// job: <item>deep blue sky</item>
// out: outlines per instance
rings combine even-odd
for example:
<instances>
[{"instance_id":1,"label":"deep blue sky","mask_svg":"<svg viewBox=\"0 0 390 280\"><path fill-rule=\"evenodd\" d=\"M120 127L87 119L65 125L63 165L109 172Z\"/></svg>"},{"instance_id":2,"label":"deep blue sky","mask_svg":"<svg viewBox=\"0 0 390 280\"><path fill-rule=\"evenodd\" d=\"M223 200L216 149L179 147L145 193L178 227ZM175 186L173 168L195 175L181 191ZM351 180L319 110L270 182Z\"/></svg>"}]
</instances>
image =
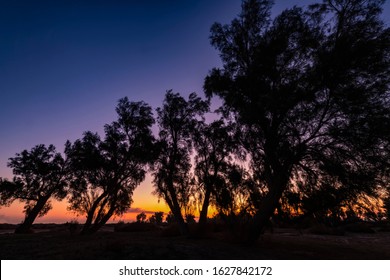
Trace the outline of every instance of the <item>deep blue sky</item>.
<instances>
[{"instance_id":1,"label":"deep blue sky","mask_svg":"<svg viewBox=\"0 0 390 280\"><path fill-rule=\"evenodd\" d=\"M203 79L211 68L220 65L218 54L209 43L209 28L214 21L228 23L239 13L241 0L229 0L105 1L13 1L0 1L0 177L12 177L11 170L5 167L8 159L24 149L29 149L37 144L54 144L62 153L65 141L80 138L84 130L102 131L103 125L115 119L115 106L118 99L127 95L133 101L143 100L155 107L160 105L166 90L171 89L186 95L194 91L202 94ZM314 1L288 1L276 0L275 13L294 4L303 5ZM384 13L389 15L389 2Z\"/></svg>"},{"instance_id":2,"label":"deep blue sky","mask_svg":"<svg viewBox=\"0 0 390 280\"><path fill-rule=\"evenodd\" d=\"M144 100L155 107L159 106L167 89L172 89L186 94L193 91L201 92L203 78L209 69L218 63L217 53L212 49L208 41L209 28L213 21L229 21L239 10L239 1L93 1L80 4L75 1L67 1L62 4L58 1L8 1L0 3L0 92L1 96L0 127L0 176L11 177L10 170L5 169L7 160L16 153L40 143L56 145L58 150L62 151L64 142L68 139L75 140L86 130L101 131L104 124L113 121L115 117L114 109L118 99L126 95L132 100Z\"/></svg>"}]
</instances>

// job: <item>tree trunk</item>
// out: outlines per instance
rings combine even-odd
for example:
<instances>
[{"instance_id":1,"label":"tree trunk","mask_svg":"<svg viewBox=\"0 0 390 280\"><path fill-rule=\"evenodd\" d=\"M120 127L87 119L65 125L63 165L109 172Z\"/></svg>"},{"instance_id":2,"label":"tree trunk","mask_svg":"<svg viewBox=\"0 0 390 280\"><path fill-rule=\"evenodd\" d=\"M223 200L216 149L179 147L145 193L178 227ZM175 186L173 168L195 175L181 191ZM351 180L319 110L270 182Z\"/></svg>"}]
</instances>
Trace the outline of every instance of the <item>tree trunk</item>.
<instances>
[{"instance_id":1,"label":"tree trunk","mask_svg":"<svg viewBox=\"0 0 390 280\"><path fill-rule=\"evenodd\" d=\"M173 215L175 220L179 227L180 232L183 236L188 234L188 228L182 216L180 207L175 196L172 196L176 194L175 193L171 194L171 190L172 191L174 192L173 188L168 188L168 191L164 193L164 199L168 205ZM170 195L167 194L169 193Z\"/></svg>"},{"instance_id":2,"label":"tree trunk","mask_svg":"<svg viewBox=\"0 0 390 280\"><path fill-rule=\"evenodd\" d=\"M182 215L180 207L178 203L174 201L171 210L177 223L178 224L181 235L187 235L189 232L188 227Z\"/></svg>"},{"instance_id":3,"label":"tree trunk","mask_svg":"<svg viewBox=\"0 0 390 280\"><path fill-rule=\"evenodd\" d=\"M26 215L25 219L22 224L21 224L15 229L15 233L30 233L31 227L33 223L41 211L44 207L50 196L46 196L48 197L41 197L37 202L31 211L27 214Z\"/></svg>"},{"instance_id":4,"label":"tree trunk","mask_svg":"<svg viewBox=\"0 0 390 280\"><path fill-rule=\"evenodd\" d=\"M211 189L207 187L203 203L202 208L200 215L199 222L199 226L203 226L205 225L207 221L207 217L209 202L211 194Z\"/></svg>"},{"instance_id":5,"label":"tree trunk","mask_svg":"<svg viewBox=\"0 0 390 280\"><path fill-rule=\"evenodd\" d=\"M96 199L91 208L88 212L86 221L82 229L80 234L84 234L88 233L92 224L94 215L97 208L102 199L106 196L106 193L104 192Z\"/></svg>"},{"instance_id":6,"label":"tree trunk","mask_svg":"<svg viewBox=\"0 0 390 280\"><path fill-rule=\"evenodd\" d=\"M104 226L107 222L112 216L115 210L115 208L111 207L107 214L105 214L103 218L99 221L95 223L90 227L86 233L88 234L92 234L97 232L102 226Z\"/></svg>"},{"instance_id":7,"label":"tree trunk","mask_svg":"<svg viewBox=\"0 0 390 280\"><path fill-rule=\"evenodd\" d=\"M168 185L168 191L170 198L166 199L165 199L173 214L177 224L178 224L181 235L187 235L189 232L188 227L182 216L181 210L174 187L172 181Z\"/></svg>"},{"instance_id":8,"label":"tree trunk","mask_svg":"<svg viewBox=\"0 0 390 280\"><path fill-rule=\"evenodd\" d=\"M255 242L264 231L265 227L272 216L278 204L283 192L282 190L270 191L266 196L262 202L261 206L258 210L255 215L252 223L249 229L247 240L250 243Z\"/></svg>"},{"instance_id":9,"label":"tree trunk","mask_svg":"<svg viewBox=\"0 0 390 280\"><path fill-rule=\"evenodd\" d=\"M256 241L263 232L278 205L283 193L287 186L289 180L289 176L290 172L287 171L283 172L279 172L273 175L270 179L268 184L269 188L269 191L265 197L261 202L260 206L256 213L250 226L246 242L252 243Z\"/></svg>"}]
</instances>

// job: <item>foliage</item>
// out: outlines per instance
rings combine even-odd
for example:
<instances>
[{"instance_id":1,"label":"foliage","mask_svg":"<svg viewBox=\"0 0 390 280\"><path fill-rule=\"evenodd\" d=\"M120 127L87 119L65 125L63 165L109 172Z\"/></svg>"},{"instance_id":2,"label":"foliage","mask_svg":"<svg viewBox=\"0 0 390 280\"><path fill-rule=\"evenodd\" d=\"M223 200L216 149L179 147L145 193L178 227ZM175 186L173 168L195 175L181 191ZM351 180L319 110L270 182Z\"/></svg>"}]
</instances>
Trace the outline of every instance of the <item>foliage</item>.
<instances>
[{"instance_id":1,"label":"foliage","mask_svg":"<svg viewBox=\"0 0 390 280\"><path fill-rule=\"evenodd\" d=\"M144 223L146 220L146 216L145 212L143 212L139 213L136 217L136 221L139 223Z\"/></svg>"},{"instance_id":2,"label":"foliage","mask_svg":"<svg viewBox=\"0 0 390 280\"><path fill-rule=\"evenodd\" d=\"M233 115L241 127L241 143L250 157L253 175L259 183L257 188L251 189L252 197L258 197L253 202L256 209L255 221L248 237L252 241L258 237L267 221L273 213L285 191L291 188L305 193L330 187L344 193L351 198L364 194L374 194L378 187L383 187L388 176L390 112L389 101L389 71L390 31L379 18L383 1L344 0L336 1L325 0L322 4L313 5L305 11L297 7L284 11L272 20L270 16L272 1L243 1L241 14L228 25L214 24L211 29L211 44L219 50L223 65L222 69L213 69L206 78L204 87L208 96L217 95L223 99L223 110L226 115Z\"/></svg>"},{"instance_id":3,"label":"foliage","mask_svg":"<svg viewBox=\"0 0 390 280\"><path fill-rule=\"evenodd\" d=\"M143 102L130 102L126 97L119 100L117 108L118 120L109 125L105 125L105 137L102 141L98 134L90 132L84 133L84 138L75 141L72 145L68 140L65 152L70 160L73 174L72 185L72 190L69 209L82 214L86 214L87 218L82 233L95 232L114 215L121 215L130 207L134 189L144 180L147 167L153 156L153 139L151 127L154 122L151 107Z\"/></svg>"},{"instance_id":4,"label":"foliage","mask_svg":"<svg viewBox=\"0 0 390 280\"><path fill-rule=\"evenodd\" d=\"M155 212L155 214L154 214L149 218L149 222L153 224L160 225L163 223L164 213L165 212Z\"/></svg>"},{"instance_id":5,"label":"foliage","mask_svg":"<svg viewBox=\"0 0 390 280\"><path fill-rule=\"evenodd\" d=\"M228 26L216 23L211 27L211 43L219 52L223 63L222 68L213 68L205 80L204 87L208 100L203 100L193 92L187 99L171 91L167 91L162 106L157 109L158 139L154 138L151 128L155 122L151 106L143 102L130 102L127 97L120 99L116 108L118 120L104 126L104 137L89 131L73 143L68 141L65 146L66 160L52 146L38 145L30 151L25 150L8 161L16 177L11 181L0 178L0 205L9 206L15 199L24 202L26 218L17 231L27 233L36 217L45 215L51 209L50 198L62 200L69 194L69 209L87 217L82 233L94 233L113 216L124 214L131 205L134 190L144 179L150 166L153 172L154 193L166 202L171 211L166 218L167 223L175 223L182 235L188 233L187 224L195 222L194 209L200 209L199 224L206 223L208 210L211 205L217 210L219 218L230 225L237 224L236 231L247 230L247 240L256 240L275 212L279 220L292 219L301 214L307 218L315 217L321 224L317 231L328 231L323 226L364 217L373 221L381 220L383 213L377 210L385 208L389 215L388 183L390 172L390 70L390 29L379 19L384 0L324 0L305 9L294 6L271 18L272 0L243 0L241 13ZM163 222L164 212L157 212L149 218L150 225L139 225L147 220L144 212L137 215L137 224L128 226L128 230L155 228ZM218 111L220 119L206 123L204 114L209 113L209 103L212 96L219 96L224 103ZM381 197L387 197L382 205Z\"/></svg>"},{"instance_id":6,"label":"foliage","mask_svg":"<svg viewBox=\"0 0 390 280\"><path fill-rule=\"evenodd\" d=\"M196 223L195 216L192 214L187 214L186 213L185 218L187 224L192 224Z\"/></svg>"},{"instance_id":7,"label":"foliage","mask_svg":"<svg viewBox=\"0 0 390 280\"><path fill-rule=\"evenodd\" d=\"M12 182L0 178L0 205L9 206L13 201L18 200L25 203L24 210L26 215L25 219L15 231L21 233L28 232L36 218L46 215L51 208L50 198L61 200L67 195L67 187L68 185L66 163L60 153L57 153L53 145L46 146L42 144L34 147L29 151L24 150L20 153L17 153L15 157L9 159L8 166L13 169L14 178Z\"/></svg>"},{"instance_id":8,"label":"foliage","mask_svg":"<svg viewBox=\"0 0 390 280\"><path fill-rule=\"evenodd\" d=\"M166 217L166 220L165 218L166 223L171 224L175 223L175 219L172 213L173 212L169 212Z\"/></svg>"},{"instance_id":9,"label":"foliage","mask_svg":"<svg viewBox=\"0 0 390 280\"><path fill-rule=\"evenodd\" d=\"M165 96L164 102L162 107L157 109L157 121L159 128L159 136L158 140L160 147L160 152L157 160L154 165L154 178L155 194L164 199L174 216L183 235L188 232L183 217L184 208L189 205L190 198L191 178L190 174L191 164L190 158L192 147L192 143L191 134L198 122L202 120L204 113L208 111L209 105L207 101L203 101L194 93L190 94L187 101L179 94L168 91Z\"/></svg>"},{"instance_id":10,"label":"foliage","mask_svg":"<svg viewBox=\"0 0 390 280\"><path fill-rule=\"evenodd\" d=\"M216 205L217 202L216 197L221 190L225 187L224 175L232 163L233 158L232 155L236 146L234 142L232 134L233 128L231 124L227 124L222 120L217 120L207 124L204 122L199 122L193 133L194 145L196 153L195 156L195 165L194 170L196 189L195 191L197 200L201 207L199 222L201 224L206 224L208 208L210 204Z\"/></svg>"}]
</instances>

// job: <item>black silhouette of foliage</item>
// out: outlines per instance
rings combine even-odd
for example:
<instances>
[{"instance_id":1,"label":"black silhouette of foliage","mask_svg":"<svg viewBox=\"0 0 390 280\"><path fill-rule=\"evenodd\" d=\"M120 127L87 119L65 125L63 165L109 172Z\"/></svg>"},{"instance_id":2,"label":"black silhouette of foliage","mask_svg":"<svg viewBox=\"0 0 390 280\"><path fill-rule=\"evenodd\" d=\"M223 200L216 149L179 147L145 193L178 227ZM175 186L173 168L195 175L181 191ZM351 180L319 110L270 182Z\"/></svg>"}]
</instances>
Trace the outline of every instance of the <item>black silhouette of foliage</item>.
<instances>
[{"instance_id":1,"label":"black silhouette of foliage","mask_svg":"<svg viewBox=\"0 0 390 280\"><path fill-rule=\"evenodd\" d=\"M192 224L196 223L195 216L192 214L186 214L185 216L185 220L187 224Z\"/></svg>"},{"instance_id":2,"label":"black silhouette of foliage","mask_svg":"<svg viewBox=\"0 0 390 280\"><path fill-rule=\"evenodd\" d=\"M46 215L52 207L50 199L62 200L67 194L67 174L66 163L60 153L57 153L53 145L46 146L42 144L34 147L29 151L24 149L21 153L17 153L15 157L9 159L8 167L12 168L14 176L13 181L4 180L0 178L0 205L9 206L15 199L25 203L24 209L25 215L25 219L18 227L15 232L18 233L25 233L29 232L32 225L36 218Z\"/></svg>"},{"instance_id":3,"label":"black silhouette of foliage","mask_svg":"<svg viewBox=\"0 0 390 280\"><path fill-rule=\"evenodd\" d=\"M158 211L160 212L156 212L149 218L149 222L153 224L160 225L163 223L164 213L165 212Z\"/></svg>"},{"instance_id":4,"label":"black silhouette of foliage","mask_svg":"<svg viewBox=\"0 0 390 280\"><path fill-rule=\"evenodd\" d=\"M116 110L118 115L118 120L105 126L105 137L102 141L98 135L87 131L82 139L77 140L72 144L67 141L65 152L70 160L73 173L72 190L70 201L70 209L81 214L86 214L87 218L82 233L94 233L114 215L121 215L130 207L134 189L144 180L148 165L151 161L153 156L153 138L151 130L154 120L151 107L143 102L131 102L126 98L121 98L118 103Z\"/></svg>"},{"instance_id":5,"label":"black silhouette of foliage","mask_svg":"<svg viewBox=\"0 0 390 280\"><path fill-rule=\"evenodd\" d=\"M167 224L173 224L175 223L175 219L172 213L170 211L167 215L165 220Z\"/></svg>"},{"instance_id":6,"label":"black silhouette of foliage","mask_svg":"<svg viewBox=\"0 0 390 280\"><path fill-rule=\"evenodd\" d=\"M190 94L187 101L179 94L168 91L165 96L164 102L162 108L157 108L157 121L159 128L159 136L158 140L160 147L160 154L154 165L154 179L155 193L167 203L179 227L182 234L186 234L188 230L183 217L185 207L188 206L191 186L191 177L190 173L191 165L191 161L190 157L192 149L192 132L196 127L197 123L203 119L203 115L209 110L209 103L203 100L194 93Z\"/></svg>"},{"instance_id":7,"label":"black silhouette of foliage","mask_svg":"<svg viewBox=\"0 0 390 280\"><path fill-rule=\"evenodd\" d=\"M193 133L194 145L196 151L194 173L196 180L196 195L198 201L201 205L199 221L200 225L206 224L209 205L212 204L216 205L216 201L215 196L225 186L224 175L232 164L233 156L233 152L235 151L236 143L234 142L232 133L233 129L232 125L227 124L222 120L217 120L207 124L204 122L199 122Z\"/></svg>"},{"instance_id":8,"label":"black silhouette of foliage","mask_svg":"<svg viewBox=\"0 0 390 280\"><path fill-rule=\"evenodd\" d=\"M276 208L284 192L292 188L297 192L308 192L330 187L343 193L350 199L356 198L363 193L373 196L378 188L385 186L389 168L389 132L390 126L389 71L390 31L380 19L382 1L366 0L325 0L320 4L312 5L306 10L296 7L284 11L272 20L270 16L272 1L262 0L243 1L241 14L228 25L214 24L211 29L211 44L219 50L223 65L223 69L213 69L206 78L204 87L208 96L216 95L222 98L225 114L235 114L236 121L241 125L241 141L251 160L251 169L259 185L251 190L256 213L252 227L248 235L249 240L256 240Z\"/></svg>"},{"instance_id":9,"label":"black silhouette of foliage","mask_svg":"<svg viewBox=\"0 0 390 280\"><path fill-rule=\"evenodd\" d=\"M143 212L139 213L136 217L136 221L139 223L143 223L145 222L147 217L146 216L145 212Z\"/></svg>"}]
</instances>

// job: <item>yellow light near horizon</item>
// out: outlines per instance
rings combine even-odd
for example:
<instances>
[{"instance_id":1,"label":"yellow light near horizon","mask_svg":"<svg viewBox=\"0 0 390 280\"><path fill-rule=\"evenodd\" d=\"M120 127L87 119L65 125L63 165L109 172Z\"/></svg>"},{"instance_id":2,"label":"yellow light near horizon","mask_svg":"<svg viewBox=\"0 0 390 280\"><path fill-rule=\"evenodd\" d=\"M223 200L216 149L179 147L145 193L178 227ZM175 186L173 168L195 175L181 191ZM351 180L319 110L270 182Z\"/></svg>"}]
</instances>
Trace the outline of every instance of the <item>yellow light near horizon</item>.
<instances>
[{"instance_id":1,"label":"yellow light near horizon","mask_svg":"<svg viewBox=\"0 0 390 280\"><path fill-rule=\"evenodd\" d=\"M112 222L122 221L129 222L136 220L136 215L141 212L145 212L149 218L149 216L156 212L164 212L166 215L169 211L169 207L162 201L158 202L158 198L152 194L153 189L150 177L134 191L133 198L134 203L133 203L129 212L120 217L114 217L109 220L109 223ZM44 216L36 219L34 223L64 223L76 220L82 224L85 220L85 216L80 216L73 212L67 210L68 205L66 200L60 202L53 200L52 203L53 208ZM16 224L21 223L24 219L24 203L15 202L9 207L0 207L0 223L9 223Z\"/></svg>"},{"instance_id":2,"label":"yellow light near horizon","mask_svg":"<svg viewBox=\"0 0 390 280\"><path fill-rule=\"evenodd\" d=\"M53 208L43 217L38 217L33 223L63 223L68 222L72 220L82 220L77 217L74 213L67 211L67 203L63 202L53 201L52 204ZM23 211L25 203L15 202L9 207L2 207L0 210L0 223L9 223L16 224L20 223L24 220L25 216Z\"/></svg>"}]
</instances>

